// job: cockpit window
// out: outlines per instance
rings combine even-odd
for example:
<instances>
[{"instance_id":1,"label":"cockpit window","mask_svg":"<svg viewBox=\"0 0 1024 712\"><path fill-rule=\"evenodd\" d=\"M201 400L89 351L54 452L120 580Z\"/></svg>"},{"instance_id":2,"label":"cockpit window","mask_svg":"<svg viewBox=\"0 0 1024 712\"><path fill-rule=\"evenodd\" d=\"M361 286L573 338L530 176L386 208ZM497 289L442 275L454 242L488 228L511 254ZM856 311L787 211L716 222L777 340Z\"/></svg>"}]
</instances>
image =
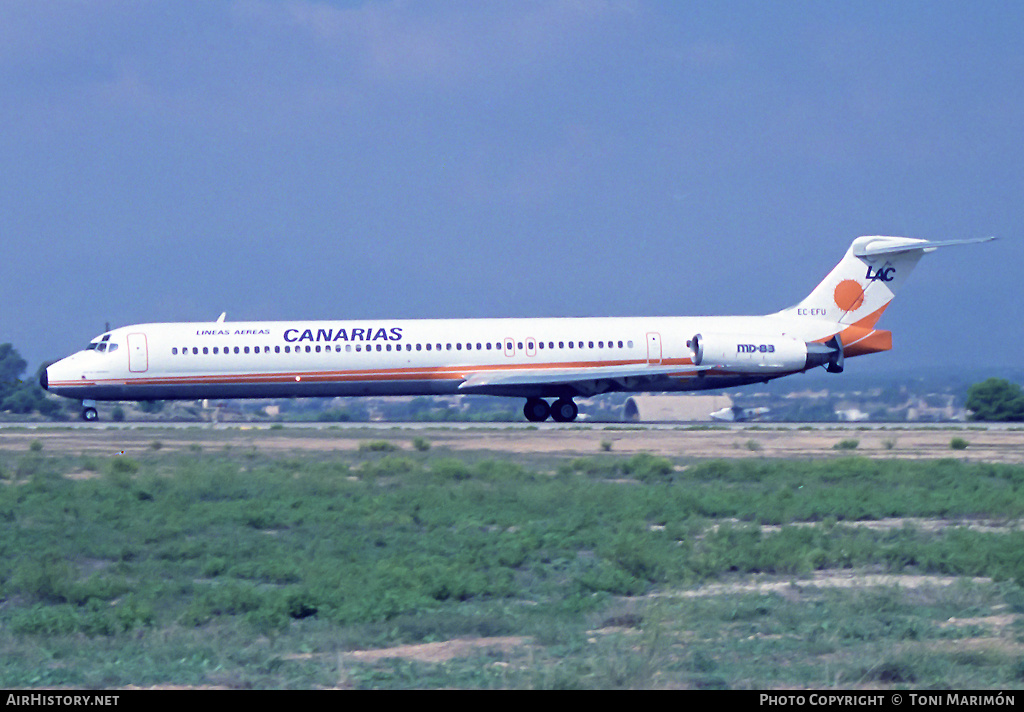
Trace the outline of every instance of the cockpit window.
<instances>
[{"instance_id":1,"label":"cockpit window","mask_svg":"<svg viewBox=\"0 0 1024 712\"><path fill-rule=\"evenodd\" d=\"M114 343L109 343L111 338L111 334L107 333L97 340L89 343L85 350L95 350L101 352L112 352L118 349L118 344Z\"/></svg>"}]
</instances>

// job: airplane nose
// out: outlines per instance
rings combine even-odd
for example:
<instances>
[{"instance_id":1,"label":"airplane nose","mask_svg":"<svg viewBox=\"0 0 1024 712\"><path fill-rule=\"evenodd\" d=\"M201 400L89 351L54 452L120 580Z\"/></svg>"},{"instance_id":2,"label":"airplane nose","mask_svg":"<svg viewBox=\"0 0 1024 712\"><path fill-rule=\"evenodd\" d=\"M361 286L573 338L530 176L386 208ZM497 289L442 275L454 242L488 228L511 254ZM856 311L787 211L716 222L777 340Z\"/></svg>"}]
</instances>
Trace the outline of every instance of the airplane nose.
<instances>
[{"instance_id":1,"label":"airplane nose","mask_svg":"<svg viewBox=\"0 0 1024 712\"><path fill-rule=\"evenodd\" d=\"M45 368L41 371L39 379L40 385L44 390L48 390L48 368Z\"/></svg>"}]
</instances>

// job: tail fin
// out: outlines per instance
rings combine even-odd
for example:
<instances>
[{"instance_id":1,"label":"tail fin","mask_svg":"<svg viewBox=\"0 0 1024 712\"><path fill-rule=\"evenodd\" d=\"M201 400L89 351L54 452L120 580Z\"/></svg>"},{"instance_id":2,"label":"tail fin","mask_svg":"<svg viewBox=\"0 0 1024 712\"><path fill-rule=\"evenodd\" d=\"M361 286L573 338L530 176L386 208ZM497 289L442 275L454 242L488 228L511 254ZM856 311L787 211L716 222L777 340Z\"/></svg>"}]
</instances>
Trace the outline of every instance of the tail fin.
<instances>
[{"instance_id":1,"label":"tail fin","mask_svg":"<svg viewBox=\"0 0 1024 712\"><path fill-rule=\"evenodd\" d=\"M878 350L886 350L891 347L891 335L887 332L875 332L874 327L904 281L924 254L943 246L984 242L996 239L992 237L965 240L931 241L903 237L866 236L855 239L841 261L807 297L799 303L778 313L778 316L793 317L817 322L819 328L831 324L824 336L808 334L808 340L823 341L841 333L847 356ZM863 339L871 335L878 346L852 352L848 349L852 338Z\"/></svg>"}]
</instances>

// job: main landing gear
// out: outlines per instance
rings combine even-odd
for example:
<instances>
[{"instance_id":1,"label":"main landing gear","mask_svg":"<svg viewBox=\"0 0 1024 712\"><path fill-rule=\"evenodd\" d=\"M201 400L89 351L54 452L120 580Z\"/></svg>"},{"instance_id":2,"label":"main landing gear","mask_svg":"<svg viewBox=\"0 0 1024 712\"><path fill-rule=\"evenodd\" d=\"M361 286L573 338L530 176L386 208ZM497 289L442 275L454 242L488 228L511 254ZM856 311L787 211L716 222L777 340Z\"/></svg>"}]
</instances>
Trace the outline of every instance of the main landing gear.
<instances>
[{"instance_id":1,"label":"main landing gear","mask_svg":"<svg viewBox=\"0 0 1024 712\"><path fill-rule=\"evenodd\" d=\"M530 422L542 422L550 416L555 422L570 422L575 420L578 414L578 408L571 398L560 398L550 405L544 400L539 398L529 398L524 407L524 415Z\"/></svg>"}]
</instances>

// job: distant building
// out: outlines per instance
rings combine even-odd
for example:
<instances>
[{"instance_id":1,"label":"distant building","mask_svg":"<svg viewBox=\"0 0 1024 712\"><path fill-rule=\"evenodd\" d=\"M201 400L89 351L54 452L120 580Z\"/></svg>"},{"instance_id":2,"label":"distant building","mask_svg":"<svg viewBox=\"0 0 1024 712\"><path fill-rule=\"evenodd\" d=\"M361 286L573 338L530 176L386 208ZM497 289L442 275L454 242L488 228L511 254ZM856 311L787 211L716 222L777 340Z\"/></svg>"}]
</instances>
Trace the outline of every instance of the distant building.
<instances>
[{"instance_id":1,"label":"distant building","mask_svg":"<svg viewBox=\"0 0 1024 712\"><path fill-rule=\"evenodd\" d=\"M625 403L623 411L623 420L629 422L674 422L711 421L711 413L726 408L732 408L733 402L729 396L722 394L716 395L638 395L629 397Z\"/></svg>"}]
</instances>

